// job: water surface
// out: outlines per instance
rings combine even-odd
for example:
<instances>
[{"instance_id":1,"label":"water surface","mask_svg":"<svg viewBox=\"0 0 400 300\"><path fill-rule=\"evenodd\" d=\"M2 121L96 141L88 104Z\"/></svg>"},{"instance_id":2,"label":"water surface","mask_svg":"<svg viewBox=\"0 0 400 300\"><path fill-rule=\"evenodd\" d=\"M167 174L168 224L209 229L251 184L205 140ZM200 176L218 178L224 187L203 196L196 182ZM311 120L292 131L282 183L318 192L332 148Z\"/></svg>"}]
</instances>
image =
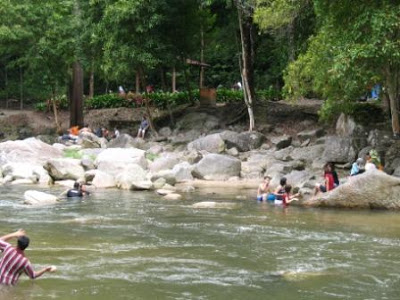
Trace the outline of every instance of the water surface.
<instances>
[{"instance_id":1,"label":"water surface","mask_svg":"<svg viewBox=\"0 0 400 300\"><path fill-rule=\"evenodd\" d=\"M225 191L215 189L188 194L181 201L166 201L151 192L134 192L114 190L99 191L82 201L67 201L55 205L36 208L23 206L22 200L25 187L3 187L0 199L0 229L3 234L23 227L31 239L31 244L26 252L36 269L49 265L57 265L58 273L47 274L34 282L22 276L17 287L2 290L0 298L9 299L245 299L400 299L400 214L384 211L349 211L291 208L285 209L255 202L250 192ZM191 205L199 201L225 201L239 203L238 209L193 209ZM61 190L48 189L54 195Z\"/></svg>"}]
</instances>

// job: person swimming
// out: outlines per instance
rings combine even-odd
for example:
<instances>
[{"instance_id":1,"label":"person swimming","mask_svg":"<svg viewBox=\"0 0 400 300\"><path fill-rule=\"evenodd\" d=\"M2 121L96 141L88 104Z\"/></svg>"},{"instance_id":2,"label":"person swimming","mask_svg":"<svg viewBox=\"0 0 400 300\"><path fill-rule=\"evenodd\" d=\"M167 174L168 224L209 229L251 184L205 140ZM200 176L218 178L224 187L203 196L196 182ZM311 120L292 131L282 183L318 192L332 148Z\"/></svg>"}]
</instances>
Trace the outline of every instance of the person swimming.
<instances>
[{"instance_id":1,"label":"person swimming","mask_svg":"<svg viewBox=\"0 0 400 300\"><path fill-rule=\"evenodd\" d=\"M264 181L259 185L257 192L257 200L260 201L265 201L269 199L272 194L271 194L269 185L270 183L271 177L267 175L267 176L264 177Z\"/></svg>"},{"instance_id":2,"label":"person swimming","mask_svg":"<svg viewBox=\"0 0 400 300\"><path fill-rule=\"evenodd\" d=\"M89 195L90 193L85 190L83 186L83 185L76 181L74 184L73 188L67 191L67 197L82 197L85 195Z\"/></svg>"}]
</instances>

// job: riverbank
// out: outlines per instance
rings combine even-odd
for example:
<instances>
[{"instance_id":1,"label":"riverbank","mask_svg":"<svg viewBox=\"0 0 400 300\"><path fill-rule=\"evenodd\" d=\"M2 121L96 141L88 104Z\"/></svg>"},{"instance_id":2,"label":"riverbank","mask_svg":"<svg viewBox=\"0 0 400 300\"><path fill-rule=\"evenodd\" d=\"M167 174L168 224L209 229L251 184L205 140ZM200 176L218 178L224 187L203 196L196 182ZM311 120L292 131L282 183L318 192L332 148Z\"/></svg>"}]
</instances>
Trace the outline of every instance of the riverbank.
<instances>
[{"instance_id":1,"label":"riverbank","mask_svg":"<svg viewBox=\"0 0 400 300\"><path fill-rule=\"evenodd\" d=\"M306 200L312 196L315 184L323 182L323 165L327 162L335 162L342 184L348 181L347 176L350 167L357 157L363 157L371 148L381 152L386 173L400 176L399 141L391 139L391 132L358 124L351 118L342 115L333 126L323 126L317 122L318 105L312 104L291 106L286 103L271 103L256 112L263 115L255 132L246 132L246 121L230 124L239 106L221 105L214 107L181 107L170 115L166 112L158 112L155 122L159 129L159 135L150 134L145 140L133 137L129 126L137 125L132 113L139 119L143 112L139 110L133 112L99 111L89 112L88 119L95 123L89 116L108 124L117 120L129 127L121 127L122 136L109 141L89 133L81 133L76 143L61 144L51 135L40 135L35 138L0 143L2 184L55 184L70 185L76 180L99 189L112 188L131 190L142 190L173 189L175 185L184 183L194 188L218 187L225 189L255 189L266 174L271 177L271 188L277 186L281 177L287 177L288 183L299 189ZM381 188L395 192L392 187L382 184ZM397 208L397 204L389 203L383 207ZM362 181L358 189L364 190ZM173 125L166 126L173 120ZM397 200L389 195L389 199Z\"/></svg>"}]
</instances>

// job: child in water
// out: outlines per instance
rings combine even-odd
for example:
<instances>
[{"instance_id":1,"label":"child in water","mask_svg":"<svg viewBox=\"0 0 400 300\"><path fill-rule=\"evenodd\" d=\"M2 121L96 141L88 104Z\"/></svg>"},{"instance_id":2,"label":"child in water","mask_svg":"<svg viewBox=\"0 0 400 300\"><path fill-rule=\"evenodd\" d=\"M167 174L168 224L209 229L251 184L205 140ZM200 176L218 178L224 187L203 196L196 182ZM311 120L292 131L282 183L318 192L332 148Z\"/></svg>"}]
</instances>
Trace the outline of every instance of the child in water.
<instances>
[{"instance_id":1,"label":"child in water","mask_svg":"<svg viewBox=\"0 0 400 300\"><path fill-rule=\"evenodd\" d=\"M263 201L270 200L271 196L274 198L274 195L271 194L269 185L271 178L270 176L266 176L265 175L264 180L259 186L257 192L257 200L259 201Z\"/></svg>"},{"instance_id":2,"label":"child in water","mask_svg":"<svg viewBox=\"0 0 400 300\"><path fill-rule=\"evenodd\" d=\"M275 204L280 205L284 206L282 207L286 207L293 201L297 201L300 199L296 198L300 196L300 194L298 193L291 195L292 187L291 185L285 185L284 189L285 193L282 196L282 200L275 200Z\"/></svg>"}]
</instances>

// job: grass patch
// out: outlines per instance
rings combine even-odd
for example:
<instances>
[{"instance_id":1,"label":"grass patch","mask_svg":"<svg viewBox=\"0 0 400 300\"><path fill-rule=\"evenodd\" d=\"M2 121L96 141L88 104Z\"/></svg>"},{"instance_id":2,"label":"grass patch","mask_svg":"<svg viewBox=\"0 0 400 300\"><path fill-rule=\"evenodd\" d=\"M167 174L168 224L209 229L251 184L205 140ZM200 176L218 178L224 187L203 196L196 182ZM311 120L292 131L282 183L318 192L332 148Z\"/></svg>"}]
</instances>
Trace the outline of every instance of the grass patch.
<instances>
[{"instance_id":1,"label":"grass patch","mask_svg":"<svg viewBox=\"0 0 400 300\"><path fill-rule=\"evenodd\" d=\"M70 149L66 148L68 149L64 149L64 157L66 158L81 159L82 157L82 152L81 154L80 150L74 149Z\"/></svg>"}]
</instances>

